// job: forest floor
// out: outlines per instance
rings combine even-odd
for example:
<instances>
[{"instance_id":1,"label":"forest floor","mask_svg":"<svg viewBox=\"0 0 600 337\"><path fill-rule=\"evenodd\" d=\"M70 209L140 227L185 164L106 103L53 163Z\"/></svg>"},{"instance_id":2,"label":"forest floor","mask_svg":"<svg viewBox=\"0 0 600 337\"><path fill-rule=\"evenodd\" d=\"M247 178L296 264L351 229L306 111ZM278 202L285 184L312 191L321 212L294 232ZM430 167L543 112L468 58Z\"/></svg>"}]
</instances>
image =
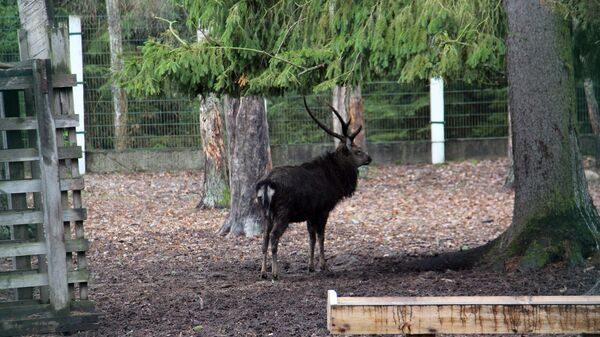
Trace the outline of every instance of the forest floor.
<instances>
[{"instance_id":1,"label":"forest floor","mask_svg":"<svg viewBox=\"0 0 600 337\"><path fill-rule=\"evenodd\" d=\"M307 273L308 241L305 224L291 225L280 241L279 256L282 272L278 281L259 279L261 238L221 237L215 234L227 214L226 210L196 210L201 194L202 172L107 174L87 174L84 198L89 216L86 222L86 235L92 241L88 257L92 272L90 295L101 315L98 331L76 334L83 336L326 336L326 291L333 288L341 296L518 295L582 295L600 279L600 267L590 259L585 266L571 267L557 264L537 272L514 270L507 271L481 267L464 270L429 270L424 261L435 255L481 245L497 237L511 222L514 192L502 186L508 163L504 160L486 160L436 165L371 166L367 179L360 179L357 194L339 204L330 216L326 232L326 255L331 273ZM596 205L600 205L600 182L590 182L590 189Z\"/></svg>"}]
</instances>

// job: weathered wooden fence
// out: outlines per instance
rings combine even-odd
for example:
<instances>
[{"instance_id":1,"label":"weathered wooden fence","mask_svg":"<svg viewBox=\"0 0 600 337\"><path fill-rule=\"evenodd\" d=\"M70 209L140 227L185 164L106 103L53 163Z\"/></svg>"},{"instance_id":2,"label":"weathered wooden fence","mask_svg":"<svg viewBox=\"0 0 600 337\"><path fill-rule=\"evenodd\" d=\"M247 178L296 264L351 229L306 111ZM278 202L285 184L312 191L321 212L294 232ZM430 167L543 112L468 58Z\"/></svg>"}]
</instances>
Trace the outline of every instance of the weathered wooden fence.
<instances>
[{"instance_id":1,"label":"weathered wooden fence","mask_svg":"<svg viewBox=\"0 0 600 337\"><path fill-rule=\"evenodd\" d=\"M81 147L77 145L76 128L80 120L73 112L72 87L76 85L75 75L68 74L66 54L59 46L67 46L65 32L58 31L52 34L54 68L48 60L29 60L0 71L0 185L0 229L10 233L10 237L0 237L0 336L53 332L68 332L96 328L98 317L88 296L89 269L86 254L90 243L85 239L83 223L86 217L86 210L82 205L83 178L79 171L78 162L82 155Z\"/></svg>"},{"instance_id":2,"label":"weathered wooden fence","mask_svg":"<svg viewBox=\"0 0 600 337\"><path fill-rule=\"evenodd\" d=\"M600 296L495 296L413 297L338 297L335 291L329 289L327 305L327 323L329 331L335 335L380 334L397 334L431 336L439 334L501 334L505 335L548 334L600 336Z\"/></svg>"}]
</instances>

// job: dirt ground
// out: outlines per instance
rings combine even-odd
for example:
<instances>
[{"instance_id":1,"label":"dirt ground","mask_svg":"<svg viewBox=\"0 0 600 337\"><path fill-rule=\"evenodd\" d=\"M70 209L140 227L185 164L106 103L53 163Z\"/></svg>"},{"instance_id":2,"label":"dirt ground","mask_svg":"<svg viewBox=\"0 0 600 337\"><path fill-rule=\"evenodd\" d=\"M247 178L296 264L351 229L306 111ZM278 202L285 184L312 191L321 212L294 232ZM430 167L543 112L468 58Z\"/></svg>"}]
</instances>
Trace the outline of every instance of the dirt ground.
<instances>
[{"instance_id":1,"label":"dirt ground","mask_svg":"<svg viewBox=\"0 0 600 337\"><path fill-rule=\"evenodd\" d=\"M228 213L224 210L201 210L194 208L200 199L202 172L111 174L86 174L85 202L89 215L85 231L92 243L89 258L93 274L89 293L101 315L99 331L81 333L77 336L326 336L326 291L333 288L341 296L516 295L580 295L589 290L600 276L600 268L589 261L586 266L573 267L558 265L536 272L515 271L505 272L482 267L466 270L428 270L423 261L434 255L481 245L501 234L511 222L513 192L502 187L507 165L506 160L454 163L439 165L371 166L368 178L360 180L356 196L341 203L331 215L326 232L326 255L331 273L307 273L308 241L305 224L292 225L282 238L279 251L282 271L279 281L259 280L261 240L257 238L219 237L215 233ZM600 202L600 183L591 182L589 186L597 206Z\"/></svg>"}]
</instances>

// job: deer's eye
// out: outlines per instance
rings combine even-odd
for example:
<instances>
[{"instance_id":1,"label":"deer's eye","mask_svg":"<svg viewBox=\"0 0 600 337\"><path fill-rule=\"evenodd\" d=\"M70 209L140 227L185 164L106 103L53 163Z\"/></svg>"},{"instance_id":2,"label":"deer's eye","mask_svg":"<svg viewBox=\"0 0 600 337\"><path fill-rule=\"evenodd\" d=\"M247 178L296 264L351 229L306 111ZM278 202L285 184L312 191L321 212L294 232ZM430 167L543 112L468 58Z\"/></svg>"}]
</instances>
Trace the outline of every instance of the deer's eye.
<instances>
[{"instance_id":1,"label":"deer's eye","mask_svg":"<svg viewBox=\"0 0 600 337\"><path fill-rule=\"evenodd\" d=\"M356 153L357 155L361 155L363 152L361 150L357 150Z\"/></svg>"}]
</instances>

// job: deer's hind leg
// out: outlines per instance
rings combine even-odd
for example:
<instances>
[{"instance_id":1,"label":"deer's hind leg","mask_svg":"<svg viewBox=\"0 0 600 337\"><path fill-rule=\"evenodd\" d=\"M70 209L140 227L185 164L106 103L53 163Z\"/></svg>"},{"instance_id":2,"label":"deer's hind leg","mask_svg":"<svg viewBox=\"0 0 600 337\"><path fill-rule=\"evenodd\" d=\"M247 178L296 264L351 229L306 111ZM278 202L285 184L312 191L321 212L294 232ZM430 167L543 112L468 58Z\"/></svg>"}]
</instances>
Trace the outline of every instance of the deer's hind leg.
<instances>
[{"instance_id":1,"label":"deer's hind leg","mask_svg":"<svg viewBox=\"0 0 600 337\"><path fill-rule=\"evenodd\" d=\"M287 220L280 219L276 219L271 234L270 241L271 245L272 261L272 275L273 279L277 279L279 275L279 270L277 257L278 245L279 240L281 236L287 228L288 224Z\"/></svg>"},{"instance_id":2,"label":"deer's hind leg","mask_svg":"<svg viewBox=\"0 0 600 337\"><path fill-rule=\"evenodd\" d=\"M268 220L266 225L265 226L263 234L262 253L263 254L262 265L260 275L261 278L267 278L267 269L268 247L270 238L270 234L273 227L273 225L272 221Z\"/></svg>"}]
</instances>

